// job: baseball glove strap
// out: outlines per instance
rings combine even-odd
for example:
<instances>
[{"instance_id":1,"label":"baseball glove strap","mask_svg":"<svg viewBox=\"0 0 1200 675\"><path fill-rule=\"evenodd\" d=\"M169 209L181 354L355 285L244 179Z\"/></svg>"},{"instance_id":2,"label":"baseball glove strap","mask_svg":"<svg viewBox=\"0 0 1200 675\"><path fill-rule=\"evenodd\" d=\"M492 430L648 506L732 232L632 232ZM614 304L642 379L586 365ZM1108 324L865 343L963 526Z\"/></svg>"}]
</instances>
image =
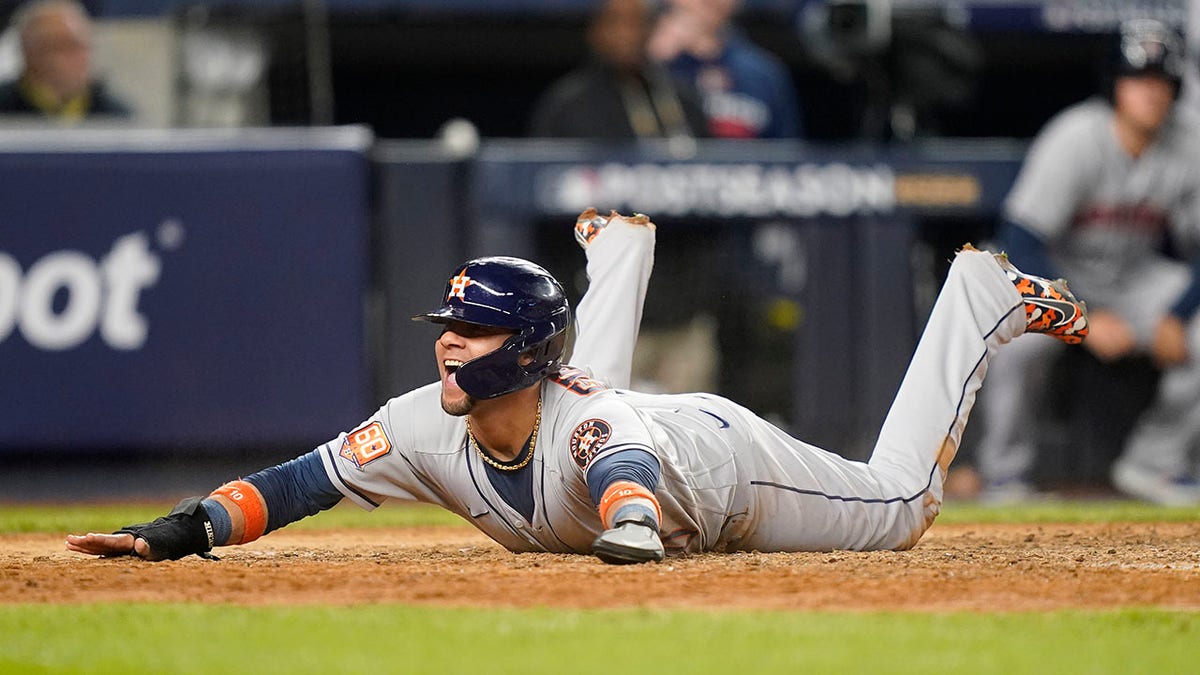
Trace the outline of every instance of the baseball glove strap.
<instances>
[{"instance_id":1,"label":"baseball glove strap","mask_svg":"<svg viewBox=\"0 0 1200 675\"><path fill-rule=\"evenodd\" d=\"M213 557L207 553L213 548L213 528L207 513L201 504L203 497L192 497L182 501L166 516L158 518L151 522L130 525L117 530L114 534L128 533L145 540L150 548L149 560L176 560L192 554Z\"/></svg>"}]
</instances>

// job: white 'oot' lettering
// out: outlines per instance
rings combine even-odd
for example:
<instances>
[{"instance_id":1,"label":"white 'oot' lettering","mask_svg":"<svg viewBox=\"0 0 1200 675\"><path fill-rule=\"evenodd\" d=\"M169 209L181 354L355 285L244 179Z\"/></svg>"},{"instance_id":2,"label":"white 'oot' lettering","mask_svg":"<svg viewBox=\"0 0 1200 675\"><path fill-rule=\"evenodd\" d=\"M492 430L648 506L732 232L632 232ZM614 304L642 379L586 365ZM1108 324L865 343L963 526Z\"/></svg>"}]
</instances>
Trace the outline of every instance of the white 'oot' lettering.
<instances>
[{"instance_id":1,"label":"white 'oot' lettering","mask_svg":"<svg viewBox=\"0 0 1200 675\"><path fill-rule=\"evenodd\" d=\"M31 265L27 273L22 275L20 266L13 257L0 251L0 342L5 341L16 327L31 346L50 351L61 351L79 346L99 329L102 339L111 347L122 350L137 350L146 343L149 322L138 311L139 293L157 282L161 271L161 259L150 251L148 239L144 233L138 232L117 238L110 252L98 263L81 251L66 250L50 253ZM57 312L54 306L55 296L65 291L65 305Z\"/></svg>"}]
</instances>

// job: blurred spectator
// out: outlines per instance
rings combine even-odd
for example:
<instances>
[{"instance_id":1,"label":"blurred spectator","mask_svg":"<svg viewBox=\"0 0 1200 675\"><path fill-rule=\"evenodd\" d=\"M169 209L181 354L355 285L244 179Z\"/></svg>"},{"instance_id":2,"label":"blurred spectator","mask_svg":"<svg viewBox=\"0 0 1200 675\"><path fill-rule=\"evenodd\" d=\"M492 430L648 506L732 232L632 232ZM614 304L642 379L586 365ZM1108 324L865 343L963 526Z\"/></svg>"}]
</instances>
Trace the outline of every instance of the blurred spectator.
<instances>
[{"instance_id":1,"label":"blurred spectator","mask_svg":"<svg viewBox=\"0 0 1200 675\"><path fill-rule=\"evenodd\" d=\"M1049 277L1068 276L1077 296L1088 303L1091 332L1083 346L1102 362L1113 363L1145 353L1163 371L1155 399L1137 422L1112 470L1113 485L1130 496L1162 504L1200 504L1200 494L1188 455L1200 436L1200 261L1195 255L1200 223L1200 120L1186 105L1175 106L1186 56L1179 36L1157 21L1131 21L1122 25L1105 97L1092 99L1064 110L1037 137L1005 205L1001 244L1024 271ZM986 499L1009 501L1030 495L1029 472L1041 437L1035 412L1043 396L1058 343L1038 338L1018 341L996 358L979 401L987 426L978 451ZM1190 265L1168 257L1166 251L1190 254Z\"/></svg>"},{"instance_id":2,"label":"blurred spectator","mask_svg":"<svg viewBox=\"0 0 1200 675\"><path fill-rule=\"evenodd\" d=\"M615 139L693 137L705 135L705 118L697 94L687 87L677 86L662 67L646 60L646 45L653 23L653 15L645 0L606 0L590 21L586 35L592 56L586 64L563 77L535 105L529 135L539 137L593 138Z\"/></svg>"},{"instance_id":3,"label":"blurred spectator","mask_svg":"<svg viewBox=\"0 0 1200 675\"><path fill-rule=\"evenodd\" d=\"M94 115L129 116L131 111L125 104L107 92L103 84L92 77L92 25L89 17L81 4L72 0L36 0L19 8L13 17L12 24L19 37L24 69L17 79L0 85L0 114L21 114L40 115L64 122L75 122Z\"/></svg>"},{"instance_id":4,"label":"blurred spectator","mask_svg":"<svg viewBox=\"0 0 1200 675\"><path fill-rule=\"evenodd\" d=\"M529 134L538 137L625 139L646 138L688 139L707 136L707 123L699 96L689 84L675 81L662 66L647 59L646 45L656 18L646 0L606 0L590 21L586 36L593 56L589 62L554 84L536 105ZM714 321L699 307L705 294L695 292L711 275L702 272L707 266L696 263L715 246L706 237L689 237L671 246L671 255L662 256L655 262L674 283L669 289L652 289L646 301L646 311L634 358L634 376L639 386L656 391L708 391L716 384L717 352ZM566 252L560 251L550 256L567 258Z\"/></svg>"},{"instance_id":5,"label":"blurred spectator","mask_svg":"<svg viewBox=\"0 0 1200 675\"><path fill-rule=\"evenodd\" d=\"M661 65L647 59L646 46L656 18L647 0L606 0L588 25L587 38L593 56L589 62L554 84L536 105L530 131L532 136L617 139L656 138L688 139L707 136L707 123L699 96L689 84L675 81ZM657 391L701 391L714 387L717 362L714 323L700 308L704 294L695 292L712 274L703 273L707 266L696 263L715 246L704 237L688 236L655 261L675 283L668 289L652 289L646 301L647 308L634 359L634 375L640 386ZM562 250L550 257L569 257Z\"/></svg>"},{"instance_id":6,"label":"blurred spectator","mask_svg":"<svg viewBox=\"0 0 1200 675\"><path fill-rule=\"evenodd\" d=\"M678 79L693 84L701 93L711 136L723 138L792 138L801 136L801 116L794 85L785 66L778 58L750 42L732 25L731 18L740 5L739 0L667 0L668 8L661 17L649 44L650 57L666 64Z\"/></svg>"}]
</instances>

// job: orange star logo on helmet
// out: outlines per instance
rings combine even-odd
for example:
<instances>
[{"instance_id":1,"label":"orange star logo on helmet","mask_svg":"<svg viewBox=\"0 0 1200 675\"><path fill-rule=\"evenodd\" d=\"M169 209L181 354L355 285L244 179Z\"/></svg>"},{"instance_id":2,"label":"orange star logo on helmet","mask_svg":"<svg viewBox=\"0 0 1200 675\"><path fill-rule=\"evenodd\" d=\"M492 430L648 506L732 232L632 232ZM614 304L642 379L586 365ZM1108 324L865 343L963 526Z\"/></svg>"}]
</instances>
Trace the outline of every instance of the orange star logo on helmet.
<instances>
[{"instance_id":1,"label":"orange star logo on helmet","mask_svg":"<svg viewBox=\"0 0 1200 675\"><path fill-rule=\"evenodd\" d=\"M464 293L467 287L474 282L466 275L464 270L450 280L450 292L447 299L455 298L464 299Z\"/></svg>"}]
</instances>

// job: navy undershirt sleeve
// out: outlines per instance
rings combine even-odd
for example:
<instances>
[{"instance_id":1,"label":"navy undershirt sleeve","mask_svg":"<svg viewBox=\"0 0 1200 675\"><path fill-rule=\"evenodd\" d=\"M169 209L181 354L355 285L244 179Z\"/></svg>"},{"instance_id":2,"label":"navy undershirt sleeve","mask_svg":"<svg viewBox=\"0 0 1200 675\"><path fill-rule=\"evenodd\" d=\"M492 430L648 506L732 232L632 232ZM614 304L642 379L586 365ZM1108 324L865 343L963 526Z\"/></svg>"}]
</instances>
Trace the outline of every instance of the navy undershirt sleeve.
<instances>
[{"instance_id":1,"label":"navy undershirt sleeve","mask_svg":"<svg viewBox=\"0 0 1200 675\"><path fill-rule=\"evenodd\" d=\"M1185 321L1192 317L1200 306L1200 256L1190 261L1191 280L1189 285L1181 296L1171 308L1170 313Z\"/></svg>"},{"instance_id":2,"label":"navy undershirt sleeve","mask_svg":"<svg viewBox=\"0 0 1200 675\"><path fill-rule=\"evenodd\" d=\"M316 450L297 458L253 474L244 479L258 489L267 505L268 521L265 532L269 532L333 506L341 500L342 495L334 486L325 473L320 456Z\"/></svg>"},{"instance_id":3,"label":"navy undershirt sleeve","mask_svg":"<svg viewBox=\"0 0 1200 675\"><path fill-rule=\"evenodd\" d=\"M1007 254L1014 265L1024 273L1055 280L1061 276L1056 267L1050 259L1045 244L1041 238L1030 230L1014 221L1006 219L1001 222L998 235L1002 250Z\"/></svg>"},{"instance_id":4,"label":"navy undershirt sleeve","mask_svg":"<svg viewBox=\"0 0 1200 675\"><path fill-rule=\"evenodd\" d=\"M612 453L594 462L587 471L587 482L592 502L598 506L606 489L616 481L632 481L654 492L658 484L660 476L660 462L652 453L640 448L631 448Z\"/></svg>"}]
</instances>

